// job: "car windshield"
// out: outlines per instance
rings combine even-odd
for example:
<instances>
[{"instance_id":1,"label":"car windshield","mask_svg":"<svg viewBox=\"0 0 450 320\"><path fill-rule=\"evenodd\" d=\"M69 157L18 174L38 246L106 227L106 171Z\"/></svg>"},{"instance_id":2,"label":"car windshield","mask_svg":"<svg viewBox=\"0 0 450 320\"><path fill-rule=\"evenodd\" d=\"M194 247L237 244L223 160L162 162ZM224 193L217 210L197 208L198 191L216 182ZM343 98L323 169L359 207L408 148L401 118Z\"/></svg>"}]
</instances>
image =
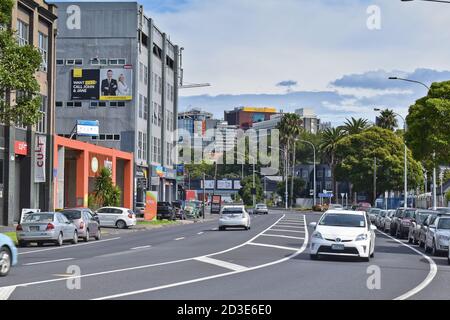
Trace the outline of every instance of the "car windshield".
<instances>
[{"instance_id":1,"label":"car windshield","mask_svg":"<svg viewBox=\"0 0 450 320\"><path fill-rule=\"evenodd\" d=\"M263 205L258 205L255 207L260 208L266 208L266 205L261 204Z\"/></svg>"},{"instance_id":2,"label":"car windshield","mask_svg":"<svg viewBox=\"0 0 450 320\"><path fill-rule=\"evenodd\" d=\"M40 222L44 223L53 222L54 216L53 214L31 214L23 221L26 222L32 222L30 223L36 222Z\"/></svg>"},{"instance_id":3,"label":"car windshield","mask_svg":"<svg viewBox=\"0 0 450 320\"><path fill-rule=\"evenodd\" d=\"M426 222L424 221L428 218L429 214L428 214L423 213L419 214L419 222L421 223Z\"/></svg>"},{"instance_id":4,"label":"car windshield","mask_svg":"<svg viewBox=\"0 0 450 320\"><path fill-rule=\"evenodd\" d=\"M77 210L64 210L60 212L69 220L74 220L81 219L81 212Z\"/></svg>"},{"instance_id":5,"label":"car windshield","mask_svg":"<svg viewBox=\"0 0 450 320\"><path fill-rule=\"evenodd\" d=\"M446 219L441 219L439 220L438 229L443 229L450 230L450 218L444 218Z\"/></svg>"},{"instance_id":6,"label":"car windshield","mask_svg":"<svg viewBox=\"0 0 450 320\"><path fill-rule=\"evenodd\" d=\"M450 213L450 208L437 208L436 210L440 212L441 213Z\"/></svg>"},{"instance_id":7,"label":"car windshield","mask_svg":"<svg viewBox=\"0 0 450 320\"><path fill-rule=\"evenodd\" d=\"M415 212L415 210L409 210L405 211L405 212L403 216L405 218L412 218Z\"/></svg>"},{"instance_id":8,"label":"car windshield","mask_svg":"<svg viewBox=\"0 0 450 320\"><path fill-rule=\"evenodd\" d=\"M380 214L381 210L377 209L370 209L369 212L371 214L377 215Z\"/></svg>"},{"instance_id":9,"label":"car windshield","mask_svg":"<svg viewBox=\"0 0 450 320\"><path fill-rule=\"evenodd\" d=\"M325 226L348 227L355 227L364 228L366 225L365 219L363 215L351 214L326 214L322 219L318 225Z\"/></svg>"},{"instance_id":10,"label":"car windshield","mask_svg":"<svg viewBox=\"0 0 450 320\"><path fill-rule=\"evenodd\" d=\"M228 215L229 214L242 214L243 212L242 208L224 208L222 212L222 214Z\"/></svg>"}]
</instances>

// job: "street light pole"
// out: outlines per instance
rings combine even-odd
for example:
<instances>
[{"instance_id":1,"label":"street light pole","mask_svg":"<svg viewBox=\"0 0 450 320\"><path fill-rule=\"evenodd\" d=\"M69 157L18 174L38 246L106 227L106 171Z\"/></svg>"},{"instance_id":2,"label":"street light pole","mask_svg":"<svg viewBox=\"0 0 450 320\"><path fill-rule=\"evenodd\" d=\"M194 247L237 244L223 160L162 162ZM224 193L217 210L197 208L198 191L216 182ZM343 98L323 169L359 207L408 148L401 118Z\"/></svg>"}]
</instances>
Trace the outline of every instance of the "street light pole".
<instances>
[{"instance_id":1,"label":"street light pole","mask_svg":"<svg viewBox=\"0 0 450 320\"><path fill-rule=\"evenodd\" d=\"M287 147L281 148L283 149L279 148L270 146L267 148L278 150L278 152L283 152L284 154L284 172L285 178L284 176L285 184L285 209L288 210L288 167L288 159L287 161L288 156Z\"/></svg>"},{"instance_id":2,"label":"street light pole","mask_svg":"<svg viewBox=\"0 0 450 320\"><path fill-rule=\"evenodd\" d=\"M437 205L436 202L436 167L434 162L435 160L435 150L433 153L433 205L433 209L435 210ZM425 87L429 91L432 89L424 83L416 80L402 78L396 77L389 77L389 80L398 80L403 81L420 84L421 85ZM421 0L424 1L441 2L446 3L450 3L450 2L446 1L430 0ZM406 134L407 127L406 120L405 123L405 132ZM413 1L411 0L401 0L404 1ZM407 208L407 204L406 203L405 208ZM407 195L406 198L407 200Z\"/></svg>"}]
</instances>

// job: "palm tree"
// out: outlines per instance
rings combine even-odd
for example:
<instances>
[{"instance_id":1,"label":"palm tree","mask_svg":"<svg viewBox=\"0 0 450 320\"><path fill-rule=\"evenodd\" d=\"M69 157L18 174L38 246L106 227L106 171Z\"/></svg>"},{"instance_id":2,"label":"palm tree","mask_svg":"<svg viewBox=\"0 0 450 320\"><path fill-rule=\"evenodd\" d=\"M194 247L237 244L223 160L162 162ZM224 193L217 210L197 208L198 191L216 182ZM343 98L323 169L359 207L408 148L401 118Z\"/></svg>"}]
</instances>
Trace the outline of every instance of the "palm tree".
<instances>
[{"instance_id":1,"label":"palm tree","mask_svg":"<svg viewBox=\"0 0 450 320\"><path fill-rule=\"evenodd\" d=\"M289 152L292 151L292 165L294 168L295 164L296 141L303 131L303 121L299 115L292 113L288 113L283 116L280 122L277 127L280 132L280 141L283 146L284 144L287 149L288 161L287 160L288 166L284 169L288 171L289 163ZM291 202L291 208L293 201L293 184L292 182L290 196ZM294 175L292 175L292 181L294 181Z\"/></svg>"},{"instance_id":2,"label":"palm tree","mask_svg":"<svg viewBox=\"0 0 450 320\"><path fill-rule=\"evenodd\" d=\"M358 134L369 128L369 123L367 119L361 119L363 118L356 119L352 117L351 120L347 119L346 120L345 124L341 127L345 134L349 135Z\"/></svg>"},{"instance_id":3,"label":"palm tree","mask_svg":"<svg viewBox=\"0 0 450 320\"><path fill-rule=\"evenodd\" d=\"M386 109L382 111L381 110L381 115L377 120L377 124L379 127L393 131L397 126L398 128L398 122L394 111L392 110Z\"/></svg>"},{"instance_id":4,"label":"palm tree","mask_svg":"<svg viewBox=\"0 0 450 320\"><path fill-rule=\"evenodd\" d=\"M338 127L336 128L329 128L323 131L322 136L322 142L320 146L321 150L328 160L330 165L331 170L332 182L332 187L333 193L337 198L336 191L336 182L335 171L337 163L336 158L336 151L338 142L346 135L342 127Z\"/></svg>"}]
</instances>

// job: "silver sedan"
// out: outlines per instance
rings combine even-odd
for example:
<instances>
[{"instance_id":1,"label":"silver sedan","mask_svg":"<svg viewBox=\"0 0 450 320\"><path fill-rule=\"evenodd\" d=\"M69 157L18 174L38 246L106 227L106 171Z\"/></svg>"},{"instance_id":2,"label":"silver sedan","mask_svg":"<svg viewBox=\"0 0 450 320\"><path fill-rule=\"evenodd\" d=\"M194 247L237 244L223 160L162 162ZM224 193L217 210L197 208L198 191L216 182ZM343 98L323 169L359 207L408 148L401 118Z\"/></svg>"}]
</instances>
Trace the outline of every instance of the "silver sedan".
<instances>
[{"instance_id":1,"label":"silver sedan","mask_svg":"<svg viewBox=\"0 0 450 320\"><path fill-rule=\"evenodd\" d=\"M17 226L16 233L19 246L22 247L26 246L32 242L42 245L43 243L52 242L61 247L64 241L70 241L74 244L78 243L78 235L76 226L67 219L62 213L48 212L46 213L34 213L27 216L23 222Z\"/></svg>"},{"instance_id":2,"label":"silver sedan","mask_svg":"<svg viewBox=\"0 0 450 320\"><path fill-rule=\"evenodd\" d=\"M251 226L251 221L250 216L246 210L244 206L224 206L220 213L219 224L219 230L223 231L229 228L243 228L246 230L250 230Z\"/></svg>"}]
</instances>

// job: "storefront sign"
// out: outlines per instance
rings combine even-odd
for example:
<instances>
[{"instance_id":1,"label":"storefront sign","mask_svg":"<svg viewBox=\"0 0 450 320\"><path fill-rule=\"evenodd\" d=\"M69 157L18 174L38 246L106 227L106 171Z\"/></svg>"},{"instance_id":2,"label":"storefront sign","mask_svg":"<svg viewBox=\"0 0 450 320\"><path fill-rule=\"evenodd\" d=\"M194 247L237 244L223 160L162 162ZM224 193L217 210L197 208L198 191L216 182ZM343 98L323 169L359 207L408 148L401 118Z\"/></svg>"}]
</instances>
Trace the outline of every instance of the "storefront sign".
<instances>
[{"instance_id":1,"label":"storefront sign","mask_svg":"<svg viewBox=\"0 0 450 320\"><path fill-rule=\"evenodd\" d=\"M85 136L90 137L95 136L99 136L99 121L94 121L78 120L77 123L77 127L76 132L78 136Z\"/></svg>"},{"instance_id":2,"label":"storefront sign","mask_svg":"<svg viewBox=\"0 0 450 320\"><path fill-rule=\"evenodd\" d=\"M28 153L28 146L26 142L20 141L15 141L15 147L14 145L15 154L18 155L22 155L26 156Z\"/></svg>"},{"instance_id":3,"label":"storefront sign","mask_svg":"<svg viewBox=\"0 0 450 320\"><path fill-rule=\"evenodd\" d=\"M34 182L37 183L42 183L46 182L46 176L45 172L46 164L46 136L38 135L37 134L35 138L34 159Z\"/></svg>"},{"instance_id":4,"label":"storefront sign","mask_svg":"<svg viewBox=\"0 0 450 320\"><path fill-rule=\"evenodd\" d=\"M151 177L151 185L154 186L159 186L160 184L160 178L158 177Z\"/></svg>"}]
</instances>

